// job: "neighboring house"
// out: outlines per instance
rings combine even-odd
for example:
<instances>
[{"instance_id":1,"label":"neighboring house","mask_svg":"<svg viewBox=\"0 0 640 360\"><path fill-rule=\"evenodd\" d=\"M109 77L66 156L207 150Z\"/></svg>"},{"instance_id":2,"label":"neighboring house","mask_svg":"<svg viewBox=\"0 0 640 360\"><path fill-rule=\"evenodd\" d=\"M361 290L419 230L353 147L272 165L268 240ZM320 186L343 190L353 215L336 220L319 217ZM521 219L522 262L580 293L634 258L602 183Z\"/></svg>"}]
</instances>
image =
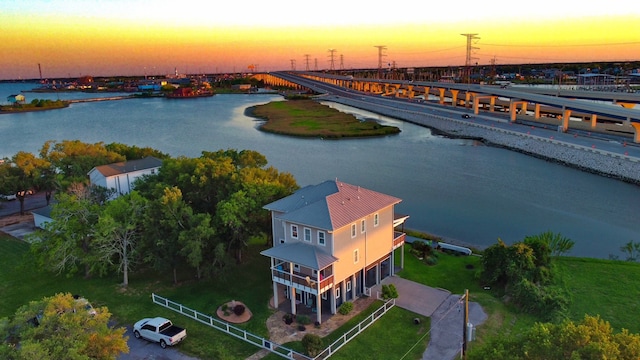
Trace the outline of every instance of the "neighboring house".
<instances>
[{"instance_id":1,"label":"neighboring house","mask_svg":"<svg viewBox=\"0 0 640 360\"><path fill-rule=\"evenodd\" d=\"M12 104L24 104L25 102L25 96L21 94L13 94L15 95L10 95L7 97L7 101Z\"/></svg>"},{"instance_id":2,"label":"neighboring house","mask_svg":"<svg viewBox=\"0 0 640 360\"><path fill-rule=\"evenodd\" d=\"M338 307L345 301L352 301L364 295L370 295L370 288L380 283L383 278L393 275L394 250L404 244L405 234L395 231L396 227L404 223L407 217L395 218L394 207L401 199L335 180L305 187L291 195L264 206L272 215L273 247L260 253L271 258L271 268L274 304L279 304L278 296L283 296L289 300L292 314L296 314L297 306L306 306L316 313L317 322L321 322L321 315L324 310L335 314ZM401 268L404 264L404 253L401 252Z\"/></svg>"},{"instance_id":3,"label":"neighboring house","mask_svg":"<svg viewBox=\"0 0 640 360\"><path fill-rule=\"evenodd\" d=\"M53 206L49 205L47 206L39 209L33 210L31 212L33 216L34 224L35 227L39 228L44 229L46 223L50 222L52 221L51 214L52 207Z\"/></svg>"},{"instance_id":4,"label":"neighboring house","mask_svg":"<svg viewBox=\"0 0 640 360\"><path fill-rule=\"evenodd\" d=\"M129 193L133 188L133 184L135 180L144 175L154 174L158 171L162 164L162 160L151 156L141 159L128 161L99 166L95 167L89 171L88 175L91 184L116 190L115 198L120 195Z\"/></svg>"}]
</instances>

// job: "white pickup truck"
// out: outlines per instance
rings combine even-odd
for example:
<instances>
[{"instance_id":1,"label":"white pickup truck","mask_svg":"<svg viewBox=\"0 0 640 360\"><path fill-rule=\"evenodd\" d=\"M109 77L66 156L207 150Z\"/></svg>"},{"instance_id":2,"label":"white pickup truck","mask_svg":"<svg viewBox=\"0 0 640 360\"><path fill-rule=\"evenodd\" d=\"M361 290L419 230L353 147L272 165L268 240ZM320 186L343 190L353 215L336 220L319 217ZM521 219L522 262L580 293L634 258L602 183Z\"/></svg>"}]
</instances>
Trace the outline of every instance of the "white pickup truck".
<instances>
[{"instance_id":1,"label":"white pickup truck","mask_svg":"<svg viewBox=\"0 0 640 360\"><path fill-rule=\"evenodd\" d=\"M159 343L162 348L166 348L166 346L173 346L186 338L186 330L177 326L173 325L171 321L165 318L159 317L153 318L145 318L135 323L133 328L134 336L139 339L140 338Z\"/></svg>"}]
</instances>

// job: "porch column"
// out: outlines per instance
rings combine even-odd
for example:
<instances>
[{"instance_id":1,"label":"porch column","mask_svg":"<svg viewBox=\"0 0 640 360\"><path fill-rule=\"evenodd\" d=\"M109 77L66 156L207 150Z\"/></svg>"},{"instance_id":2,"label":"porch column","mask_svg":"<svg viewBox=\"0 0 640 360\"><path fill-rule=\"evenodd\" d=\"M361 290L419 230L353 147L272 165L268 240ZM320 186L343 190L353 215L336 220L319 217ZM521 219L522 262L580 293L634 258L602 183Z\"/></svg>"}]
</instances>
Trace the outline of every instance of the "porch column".
<instances>
[{"instance_id":1,"label":"porch column","mask_svg":"<svg viewBox=\"0 0 640 360\"><path fill-rule=\"evenodd\" d=\"M297 308L296 303L296 289L292 286L288 287L291 289L290 296L290 300L291 312L294 316L296 313Z\"/></svg>"},{"instance_id":2,"label":"porch column","mask_svg":"<svg viewBox=\"0 0 640 360\"><path fill-rule=\"evenodd\" d=\"M315 304L316 308L316 321L321 324L321 300L322 302L320 291L320 282L319 271L318 273L318 277L315 288L316 288Z\"/></svg>"},{"instance_id":3,"label":"porch column","mask_svg":"<svg viewBox=\"0 0 640 360\"><path fill-rule=\"evenodd\" d=\"M293 263L289 262L289 276L290 274L289 280L291 285L289 286L290 290L290 299L291 313L295 315L296 313L297 307L295 301L296 303L296 290L294 286L292 285L294 284L293 279Z\"/></svg>"},{"instance_id":4,"label":"porch column","mask_svg":"<svg viewBox=\"0 0 640 360\"><path fill-rule=\"evenodd\" d=\"M395 252L392 245L392 248L390 256L390 265L389 276L393 276L394 274L395 253Z\"/></svg>"},{"instance_id":5,"label":"porch column","mask_svg":"<svg viewBox=\"0 0 640 360\"><path fill-rule=\"evenodd\" d=\"M404 269L404 247L405 247L403 243L401 250L401 269Z\"/></svg>"},{"instance_id":6,"label":"porch column","mask_svg":"<svg viewBox=\"0 0 640 360\"><path fill-rule=\"evenodd\" d=\"M332 315L336 314L336 306L335 287L331 287L330 290L328 290L330 293L329 300L330 298L330 305L331 313Z\"/></svg>"},{"instance_id":7,"label":"porch column","mask_svg":"<svg viewBox=\"0 0 640 360\"><path fill-rule=\"evenodd\" d=\"M273 287L273 294L274 308L277 309L278 307L279 302L278 295L278 283L274 281L272 281Z\"/></svg>"},{"instance_id":8,"label":"porch column","mask_svg":"<svg viewBox=\"0 0 640 360\"><path fill-rule=\"evenodd\" d=\"M352 296L354 300L357 298L358 298L357 292L356 288L357 289L355 273L353 274L352 274L350 279L351 283L351 289Z\"/></svg>"}]
</instances>

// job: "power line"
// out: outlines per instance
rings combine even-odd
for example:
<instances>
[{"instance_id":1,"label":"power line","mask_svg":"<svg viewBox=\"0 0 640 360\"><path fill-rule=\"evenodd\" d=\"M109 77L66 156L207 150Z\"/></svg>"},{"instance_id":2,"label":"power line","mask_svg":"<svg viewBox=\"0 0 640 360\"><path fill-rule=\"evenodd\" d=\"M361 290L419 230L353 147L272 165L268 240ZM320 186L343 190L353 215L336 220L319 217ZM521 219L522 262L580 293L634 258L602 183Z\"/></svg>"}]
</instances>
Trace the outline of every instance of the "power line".
<instances>
[{"instance_id":1,"label":"power line","mask_svg":"<svg viewBox=\"0 0 640 360\"><path fill-rule=\"evenodd\" d=\"M499 44L481 43L481 45L487 46L510 47L533 47L531 48L542 47L552 48L556 47L560 48L567 47L583 47L606 46L615 46L632 45L636 45L640 44L640 42L624 42L622 43L610 43L588 44L578 44L556 45L548 45L544 44L538 45L531 45L509 44Z\"/></svg>"}]
</instances>

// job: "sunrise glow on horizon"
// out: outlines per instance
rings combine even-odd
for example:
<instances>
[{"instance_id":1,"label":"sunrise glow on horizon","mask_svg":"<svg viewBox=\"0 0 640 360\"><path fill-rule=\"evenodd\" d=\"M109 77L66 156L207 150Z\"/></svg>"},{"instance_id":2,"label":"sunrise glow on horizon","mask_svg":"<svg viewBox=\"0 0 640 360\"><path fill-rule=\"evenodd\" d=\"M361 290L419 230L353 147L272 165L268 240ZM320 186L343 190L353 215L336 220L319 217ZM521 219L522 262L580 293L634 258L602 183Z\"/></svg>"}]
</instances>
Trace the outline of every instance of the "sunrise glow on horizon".
<instances>
[{"instance_id":1,"label":"sunrise glow on horizon","mask_svg":"<svg viewBox=\"0 0 640 360\"><path fill-rule=\"evenodd\" d=\"M264 2L248 0L239 5L235 2L183 1L104 0L98 1L64 0L35 0L11 2L0 0L0 79L38 79L38 64L42 65L43 77L50 78L87 75L98 76L168 74L177 70L182 73L218 73L247 71L252 64L259 71L290 70L294 65L297 70L329 68L329 49L334 49L335 69L376 68L378 63L378 46L385 46L384 61L400 67L464 66L466 53L466 33L478 34L479 40L474 42L474 61L485 66L495 59L496 64L598 61L640 61L640 9L630 1L615 1L604 9L601 2L582 2L578 8L565 4L519 7L506 0L480 2L460 1L457 8L450 3L432 4L426 1L406 1L390 7L366 6L330 0L310 4L279 0Z\"/></svg>"}]
</instances>

